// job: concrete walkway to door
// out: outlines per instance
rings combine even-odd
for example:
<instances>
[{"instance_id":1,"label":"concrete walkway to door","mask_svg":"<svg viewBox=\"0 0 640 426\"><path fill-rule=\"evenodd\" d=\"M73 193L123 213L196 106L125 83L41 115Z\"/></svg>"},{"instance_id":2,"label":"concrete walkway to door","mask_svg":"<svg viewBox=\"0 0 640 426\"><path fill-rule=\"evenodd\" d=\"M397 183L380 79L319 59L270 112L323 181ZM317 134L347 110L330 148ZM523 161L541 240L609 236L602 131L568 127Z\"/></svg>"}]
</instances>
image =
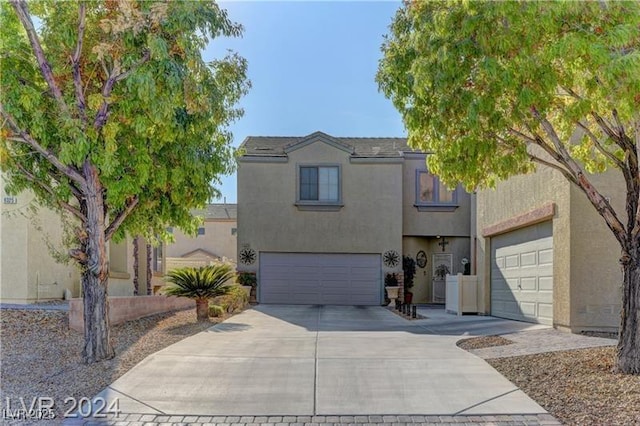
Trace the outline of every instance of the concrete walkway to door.
<instances>
[{"instance_id":1,"label":"concrete walkway to door","mask_svg":"<svg viewBox=\"0 0 640 426\"><path fill-rule=\"evenodd\" d=\"M99 396L111 400L118 399L120 408L128 420L135 418L161 423L174 421L197 424L198 419L234 419L236 424L245 418L257 423L256 419L304 419L349 418L380 419L419 418L428 421L440 418L497 418L530 420L532 424L558 424L536 403L481 359L457 347L455 343L465 332L451 324L462 325L474 335L502 333L542 327L535 325L487 317L451 317L450 323L440 320L432 324L428 320L408 321L381 307L260 305L196 335L189 337L150 356L103 391Z\"/></svg>"}]
</instances>

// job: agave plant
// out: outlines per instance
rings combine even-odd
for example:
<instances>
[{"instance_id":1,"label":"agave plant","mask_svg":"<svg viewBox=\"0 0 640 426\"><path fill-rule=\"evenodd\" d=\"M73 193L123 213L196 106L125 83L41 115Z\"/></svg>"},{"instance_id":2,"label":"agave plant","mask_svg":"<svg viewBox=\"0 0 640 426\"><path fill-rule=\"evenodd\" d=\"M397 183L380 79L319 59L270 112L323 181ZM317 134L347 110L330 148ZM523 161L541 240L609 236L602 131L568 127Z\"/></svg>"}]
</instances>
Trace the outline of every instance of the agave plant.
<instances>
[{"instance_id":1,"label":"agave plant","mask_svg":"<svg viewBox=\"0 0 640 426\"><path fill-rule=\"evenodd\" d=\"M167 274L167 281L171 284L164 289L164 293L169 296L185 297L195 299L197 316L198 321L206 321L208 318L208 302L210 298L226 295L231 289L235 272L231 265L222 263L203 267L186 267L173 270Z\"/></svg>"}]
</instances>

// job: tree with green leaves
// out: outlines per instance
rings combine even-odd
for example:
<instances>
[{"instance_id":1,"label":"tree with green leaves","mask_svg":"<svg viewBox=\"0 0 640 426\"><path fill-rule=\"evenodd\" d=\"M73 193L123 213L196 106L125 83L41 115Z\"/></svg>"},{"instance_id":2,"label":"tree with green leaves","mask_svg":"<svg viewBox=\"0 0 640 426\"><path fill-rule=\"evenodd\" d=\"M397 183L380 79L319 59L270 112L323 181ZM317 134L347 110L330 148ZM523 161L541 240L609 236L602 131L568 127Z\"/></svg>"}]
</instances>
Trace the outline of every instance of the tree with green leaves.
<instances>
[{"instance_id":1,"label":"tree with green leaves","mask_svg":"<svg viewBox=\"0 0 640 426\"><path fill-rule=\"evenodd\" d=\"M2 45L0 68L0 158L8 189L14 193L27 189L35 193L40 204L73 217L75 245L68 253L81 266L84 303L84 336L83 361L91 363L115 356L110 341L107 294L108 270L107 242L132 234L154 239L170 223L193 232L197 225L189 212L219 193L210 185L236 166L228 125L243 113L236 104L249 87L245 60L231 52L222 59L206 62L201 52L211 38L241 35L242 27L228 19L226 12L210 1L92 1L72 2L12 0L0 5L0 38Z\"/></svg>"},{"instance_id":2,"label":"tree with green leaves","mask_svg":"<svg viewBox=\"0 0 640 426\"><path fill-rule=\"evenodd\" d=\"M381 90L402 114L411 146L435 153L428 159L430 169L451 185L462 181L469 190L494 186L497 181L515 174L532 172L538 164L554 169L582 191L600 215L620 245L623 273L620 336L617 354L618 370L628 373L640 374L640 179L638 163L640 144L640 2L533 2L417 1L405 3L396 14L384 43L377 78ZM609 168L619 171L625 180L626 208L617 212L590 179L590 173L602 172Z\"/></svg>"},{"instance_id":3,"label":"tree with green leaves","mask_svg":"<svg viewBox=\"0 0 640 426\"><path fill-rule=\"evenodd\" d=\"M167 273L167 281L171 284L163 288L163 293L169 296L184 297L194 299L196 303L196 311L198 321L204 321L208 320L209 312L209 300L215 297L223 296L229 293L232 289L235 276L234 268L229 264L225 263L221 263L202 267L186 267L172 270Z\"/></svg>"}]
</instances>

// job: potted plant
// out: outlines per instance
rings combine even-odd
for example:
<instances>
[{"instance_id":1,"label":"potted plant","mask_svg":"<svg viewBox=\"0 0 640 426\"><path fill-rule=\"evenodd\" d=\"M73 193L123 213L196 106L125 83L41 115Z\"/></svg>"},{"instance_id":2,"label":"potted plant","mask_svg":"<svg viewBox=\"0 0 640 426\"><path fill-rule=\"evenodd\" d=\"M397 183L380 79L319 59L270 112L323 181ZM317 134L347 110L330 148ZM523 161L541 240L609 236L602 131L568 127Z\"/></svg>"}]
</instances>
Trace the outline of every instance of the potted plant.
<instances>
[{"instance_id":1,"label":"potted plant","mask_svg":"<svg viewBox=\"0 0 640 426\"><path fill-rule=\"evenodd\" d=\"M414 279L416 272L416 263L413 257L407 256L403 256L403 262L404 284L404 300L406 304L412 304L413 293L409 291L413 286L414 284Z\"/></svg>"},{"instance_id":2,"label":"potted plant","mask_svg":"<svg viewBox=\"0 0 640 426\"><path fill-rule=\"evenodd\" d=\"M237 280L240 285L244 288L250 298L250 303L255 303L256 299L256 294L257 280L255 272L238 272L238 276Z\"/></svg>"},{"instance_id":3,"label":"potted plant","mask_svg":"<svg viewBox=\"0 0 640 426\"><path fill-rule=\"evenodd\" d=\"M384 280L385 286L385 302L388 300L391 305L395 307L395 301L398 297L399 288L398 283L398 276L394 273L387 273Z\"/></svg>"}]
</instances>

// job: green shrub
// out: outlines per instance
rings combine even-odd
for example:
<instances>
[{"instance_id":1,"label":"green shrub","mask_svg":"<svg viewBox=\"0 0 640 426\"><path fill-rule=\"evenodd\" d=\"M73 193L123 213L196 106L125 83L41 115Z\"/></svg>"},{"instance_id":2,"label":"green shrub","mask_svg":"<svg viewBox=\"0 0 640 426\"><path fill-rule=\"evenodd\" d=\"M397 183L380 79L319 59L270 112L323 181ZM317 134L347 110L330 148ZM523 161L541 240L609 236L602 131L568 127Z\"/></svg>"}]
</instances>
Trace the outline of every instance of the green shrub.
<instances>
[{"instance_id":1,"label":"green shrub","mask_svg":"<svg viewBox=\"0 0 640 426\"><path fill-rule=\"evenodd\" d=\"M215 297L212 302L213 304L221 306L226 312L231 313L243 310L247 306L249 301L249 297L243 287L239 285L232 285L229 291L226 295Z\"/></svg>"},{"instance_id":2,"label":"green shrub","mask_svg":"<svg viewBox=\"0 0 640 426\"><path fill-rule=\"evenodd\" d=\"M196 305L197 317L199 321L208 321L208 302L210 298L222 296L230 292L234 286L227 284L235 278L235 272L230 264L222 263L203 267L185 267L173 270L168 273L166 280L170 283L163 290L164 294L168 296L186 297L196 300Z\"/></svg>"},{"instance_id":3,"label":"green shrub","mask_svg":"<svg viewBox=\"0 0 640 426\"><path fill-rule=\"evenodd\" d=\"M211 303L209 305L209 316L212 317L223 317L226 311L222 306Z\"/></svg>"},{"instance_id":4,"label":"green shrub","mask_svg":"<svg viewBox=\"0 0 640 426\"><path fill-rule=\"evenodd\" d=\"M255 273L253 272L238 272L237 275L237 281L240 285L247 286L252 286L252 287L256 286L257 282L257 278Z\"/></svg>"}]
</instances>

